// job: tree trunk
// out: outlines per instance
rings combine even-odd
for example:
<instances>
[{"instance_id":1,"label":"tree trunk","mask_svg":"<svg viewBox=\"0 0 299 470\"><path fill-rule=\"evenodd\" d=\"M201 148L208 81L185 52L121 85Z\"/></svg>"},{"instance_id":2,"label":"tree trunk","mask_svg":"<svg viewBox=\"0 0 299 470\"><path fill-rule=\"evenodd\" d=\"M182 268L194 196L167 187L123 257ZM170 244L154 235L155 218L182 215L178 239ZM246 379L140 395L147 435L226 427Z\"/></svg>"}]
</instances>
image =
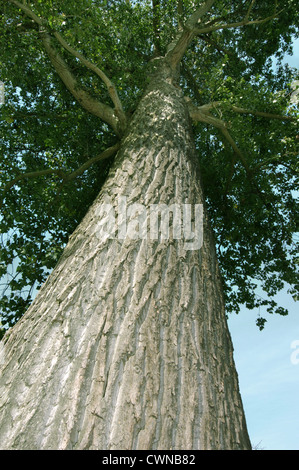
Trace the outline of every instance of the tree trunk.
<instances>
[{"instance_id":1,"label":"tree trunk","mask_svg":"<svg viewBox=\"0 0 299 470\"><path fill-rule=\"evenodd\" d=\"M189 117L181 92L165 74L153 78L132 119L105 186L81 223L70 239L61 259L25 315L3 339L1 350L0 407L0 445L2 449L167 449L250 449L233 357L231 341L226 322L223 297L213 238L204 209L203 246L196 249L176 234L175 214L171 219L175 230L166 235L161 231L145 232L142 226L144 211L154 205L190 204L192 208L203 201ZM109 221L114 219L118 225L113 237L108 235ZM126 227L130 235L123 239Z\"/></svg>"}]
</instances>

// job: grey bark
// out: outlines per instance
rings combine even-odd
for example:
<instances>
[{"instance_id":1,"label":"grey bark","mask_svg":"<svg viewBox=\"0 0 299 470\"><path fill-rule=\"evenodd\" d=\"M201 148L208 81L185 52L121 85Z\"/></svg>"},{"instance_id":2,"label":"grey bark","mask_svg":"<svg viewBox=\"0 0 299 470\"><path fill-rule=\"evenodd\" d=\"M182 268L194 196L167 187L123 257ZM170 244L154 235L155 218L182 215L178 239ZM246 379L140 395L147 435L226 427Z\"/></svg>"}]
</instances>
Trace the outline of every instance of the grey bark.
<instances>
[{"instance_id":1,"label":"grey bark","mask_svg":"<svg viewBox=\"0 0 299 470\"><path fill-rule=\"evenodd\" d=\"M113 203L117 217L119 196L127 196L127 204L140 203L148 207L152 204L204 203L187 107L179 88L175 86L167 71L153 79L131 121L105 186L81 223L70 239L61 259L25 315L3 339L1 349L0 404L0 448L8 449L251 449L233 357L233 350L226 322L223 296L213 237L205 211L203 247L199 250L184 250L184 240L171 238L166 240L102 238L100 210L104 203Z\"/></svg>"}]
</instances>

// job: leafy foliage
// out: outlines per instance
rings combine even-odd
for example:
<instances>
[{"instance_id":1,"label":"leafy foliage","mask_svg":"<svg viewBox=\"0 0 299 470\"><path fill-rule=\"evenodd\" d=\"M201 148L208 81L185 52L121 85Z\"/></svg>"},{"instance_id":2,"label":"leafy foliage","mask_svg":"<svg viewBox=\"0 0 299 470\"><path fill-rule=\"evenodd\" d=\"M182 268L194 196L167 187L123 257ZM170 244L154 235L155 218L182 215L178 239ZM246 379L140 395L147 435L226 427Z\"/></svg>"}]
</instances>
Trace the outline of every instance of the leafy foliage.
<instances>
[{"instance_id":1,"label":"leafy foliage","mask_svg":"<svg viewBox=\"0 0 299 470\"><path fill-rule=\"evenodd\" d=\"M219 130L210 124L194 123L194 132L210 216L215 233L219 258L224 280L228 311L238 311L241 303L256 311L262 306L272 313L287 314L284 309L276 305L274 297L287 283L293 296L298 296L296 236L298 229L298 208L295 197L298 186L298 137L295 120L272 119L253 113L241 113L242 109L295 118L297 113L296 103L291 104L292 84L298 77L298 72L281 63L285 53L290 52L293 38L297 36L298 13L294 0L266 1L215 1L203 19L210 30L197 35L187 49L182 60L180 86L197 107L213 102L212 115L228 123L229 132L239 151L237 155ZM68 238L82 218L105 181L112 160L101 160L91 165L75 179L63 178L118 141L118 136L105 122L82 108L55 71L46 52L40 36L41 26L14 1L1 0L0 39L0 78L5 84L5 104L0 106L1 122L0 157L1 161L0 272L2 296L0 303L3 330L16 322L28 307L36 291L55 265ZM166 53L187 20L202 2L186 0L177 1L79 0L38 0L25 3L29 10L44 21L43 26L53 37L57 31L69 45L101 69L114 84L127 117L134 111L147 83L147 64L156 55ZM75 56L56 42L56 49L67 64L69 70L76 78L78 86L111 107L111 95L103 82ZM251 18L271 18L266 22L238 27L219 27L242 21L248 12ZM265 293L265 299L256 294L258 285ZM258 318L257 324L262 329L266 319ZM273 18L274 4L281 13ZM41 172L36 178L21 175ZM273 55L278 62L275 69L272 65Z\"/></svg>"}]
</instances>

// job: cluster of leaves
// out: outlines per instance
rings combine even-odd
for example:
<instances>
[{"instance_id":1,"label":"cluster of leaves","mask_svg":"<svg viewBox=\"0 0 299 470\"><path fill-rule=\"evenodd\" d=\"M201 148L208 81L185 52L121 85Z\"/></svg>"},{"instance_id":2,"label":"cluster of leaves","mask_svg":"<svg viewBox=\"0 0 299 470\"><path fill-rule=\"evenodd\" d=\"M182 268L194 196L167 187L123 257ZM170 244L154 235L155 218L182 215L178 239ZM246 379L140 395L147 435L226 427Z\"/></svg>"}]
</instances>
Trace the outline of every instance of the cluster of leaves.
<instances>
[{"instance_id":1,"label":"cluster of leaves","mask_svg":"<svg viewBox=\"0 0 299 470\"><path fill-rule=\"evenodd\" d=\"M222 102L211 112L229 124L229 130L245 161L241 161L217 129L210 125L193 125L202 171L203 183L211 219L216 236L219 258L225 284L228 311L238 311L240 303L250 308L267 307L269 312L286 313L272 298L287 283L296 297L298 290L294 233L298 232L298 214L294 193L298 186L297 150L298 138L294 122L268 119L255 115L244 115L233 110L232 106L283 115L296 116L296 106L290 107L291 85L297 77L295 71L280 64L284 54L290 51L293 37L297 35L298 13L294 0L279 0L279 8L284 11L279 17L259 25L219 29L199 35L190 45L181 64L181 86L185 94L198 106L213 102ZM32 300L35 292L53 268L68 238L84 215L106 178L111 162L105 160L91 166L81 175L69 182L62 180L58 170L68 174L116 142L117 137L107 125L82 109L65 87L51 65L40 40L38 25L11 1L0 0L2 15L0 19L0 54L1 80L5 83L6 101L0 108L1 129L0 152L1 165L0 270L2 296L0 307L3 326L11 326L18 320ZM188 0L133 1L123 0L79 0L36 0L25 3L38 17L46 19L49 30L60 32L68 44L102 69L115 85L124 108L128 114L135 109L146 83L146 66L153 55L164 54L187 18L198 8L199 2ZM264 18L272 15L275 1L219 1L213 4L205 19L211 25L242 20L250 5L252 18ZM111 100L106 86L75 57L69 54L57 42L56 47L81 87L91 95L110 105ZM22 174L40 171L52 168L53 174L19 180L7 191L7 185ZM255 294L257 284L267 293L267 301ZM272 67L272 56L278 60L277 70ZM258 323L261 328L265 320L259 318Z\"/></svg>"},{"instance_id":2,"label":"cluster of leaves","mask_svg":"<svg viewBox=\"0 0 299 470\"><path fill-rule=\"evenodd\" d=\"M221 118L230 124L230 132L243 155L245 162L240 160L233 152L221 134L210 129L198 129L197 138L205 191L212 222L217 241L218 255L223 275L227 300L227 311L239 311L241 304L259 312L261 307L269 313L288 314L287 310L277 304L274 298L281 289L288 286L294 299L298 298L298 241L296 237L298 233L298 147L297 122L281 121L254 115L244 115L233 112L228 104L221 109ZM247 81L241 76L237 79L224 75L212 92L214 101L232 101L242 109L250 109L271 110L273 114L283 115L288 107L288 114L296 116L296 108L291 109L289 101L291 91L292 71L287 67L282 67L267 80L258 75ZM257 320L258 326L262 329L266 320L262 317Z\"/></svg>"}]
</instances>

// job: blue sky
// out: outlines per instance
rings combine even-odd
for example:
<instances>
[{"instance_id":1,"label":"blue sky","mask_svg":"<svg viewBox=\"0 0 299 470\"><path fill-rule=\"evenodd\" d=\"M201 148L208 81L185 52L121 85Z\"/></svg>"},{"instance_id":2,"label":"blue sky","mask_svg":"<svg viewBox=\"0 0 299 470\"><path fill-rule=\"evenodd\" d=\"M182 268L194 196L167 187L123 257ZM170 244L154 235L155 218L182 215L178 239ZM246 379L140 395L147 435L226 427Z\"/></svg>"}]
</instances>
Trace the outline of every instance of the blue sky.
<instances>
[{"instance_id":1,"label":"blue sky","mask_svg":"<svg viewBox=\"0 0 299 470\"><path fill-rule=\"evenodd\" d=\"M277 297L283 306L289 309L289 317L268 315L264 331L259 331L255 324L256 312L243 309L239 315L231 315L228 322L234 346L234 355L239 378L240 388L246 415L248 429L252 445L265 450L299 450L299 362L291 360L298 350L297 358L299 358L299 346L292 349L292 343L299 340L299 304L294 302L286 290ZM294 55L286 57L285 61L293 67L299 68L299 39L294 42ZM260 312L262 317L264 312Z\"/></svg>"},{"instance_id":2,"label":"blue sky","mask_svg":"<svg viewBox=\"0 0 299 470\"><path fill-rule=\"evenodd\" d=\"M255 324L256 312L244 309L237 315L230 315L229 320L229 325L234 347L234 355L239 378L240 387L250 438L253 446L258 446L267 450L299 450L299 365L291 361L292 356L299 348L291 349L292 343L299 338L298 305L285 293L279 296L282 305L289 308L289 315L285 317L269 315L264 331L259 331Z\"/></svg>"}]
</instances>

